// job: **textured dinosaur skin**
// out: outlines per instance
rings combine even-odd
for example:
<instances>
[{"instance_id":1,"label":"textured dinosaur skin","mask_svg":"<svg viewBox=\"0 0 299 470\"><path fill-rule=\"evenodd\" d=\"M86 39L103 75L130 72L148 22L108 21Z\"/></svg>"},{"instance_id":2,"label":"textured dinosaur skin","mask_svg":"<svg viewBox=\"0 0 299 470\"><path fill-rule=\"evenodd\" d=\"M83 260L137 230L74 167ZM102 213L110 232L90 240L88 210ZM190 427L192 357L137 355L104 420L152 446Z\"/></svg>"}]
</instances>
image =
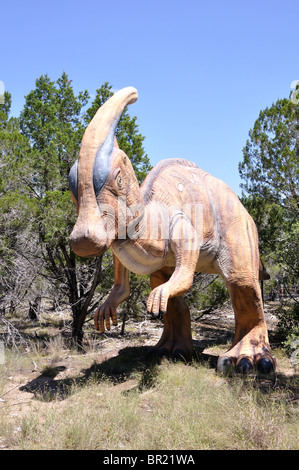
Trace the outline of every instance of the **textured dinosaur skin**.
<instances>
[{"instance_id":1,"label":"textured dinosaur skin","mask_svg":"<svg viewBox=\"0 0 299 470\"><path fill-rule=\"evenodd\" d=\"M218 369L222 371L234 367L241 371L246 372L256 367L260 372L267 373L275 370L275 361L271 354L264 314L259 280L268 278L259 256L257 231L253 220L232 190L223 182L200 169L197 165L182 159L163 160L150 172L140 187L130 161L118 147L114 134L120 116L126 105L137 100L137 91L131 87L119 91L99 109L84 134L78 161L71 171L69 179L72 195L77 208L78 218L70 237L72 248L80 256L98 256L111 247L114 255L114 286L106 301L95 312L95 328L103 332L105 328L110 329L110 319L117 325L116 310L119 304L129 297L129 272L150 276L151 290L146 307L153 317L162 316L164 325L162 337L153 349L158 355L167 355L189 357L193 354L190 313L183 296L192 285L195 272L215 273L221 275L229 292L235 315L235 335L232 347L218 359Z\"/></svg>"}]
</instances>

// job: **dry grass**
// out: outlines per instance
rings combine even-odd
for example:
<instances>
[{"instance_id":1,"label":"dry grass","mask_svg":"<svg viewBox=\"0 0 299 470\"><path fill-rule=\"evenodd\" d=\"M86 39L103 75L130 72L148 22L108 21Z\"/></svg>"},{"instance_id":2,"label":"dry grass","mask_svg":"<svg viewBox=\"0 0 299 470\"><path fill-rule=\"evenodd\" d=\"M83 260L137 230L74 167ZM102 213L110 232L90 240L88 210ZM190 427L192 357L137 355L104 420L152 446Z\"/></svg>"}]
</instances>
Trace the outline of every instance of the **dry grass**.
<instances>
[{"instance_id":1,"label":"dry grass","mask_svg":"<svg viewBox=\"0 0 299 470\"><path fill-rule=\"evenodd\" d=\"M24 331L29 339L26 347L5 351L5 364L0 365L0 449L55 449L156 450L231 449L237 450L270 449L288 449L297 450L299 446L299 376L282 350L274 350L280 368L275 379L264 380L253 375L246 378L238 376L224 377L217 374L214 367L217 354L227 349L231 333L227 323L217 330L213 322L211 329L208 322L194 325L194 338L199 344L199 359L190 364L163 361L158 364L147 362L145 358L146 347L155 343L161 335L161 325L153 323L127 326L125 338L113 333L103 338L95 334L91 327L90 334L86 334L86 350L84 354L71 349L62 334L61 323L54 327L51 319L38 327L24 323ZM206 348L201 355L202 344Z\"/></svg>"},{"instance_id":2,"label":"dry grass","mask_svg":"<svg viewBox=\"0 0 299 470\"><path fill-rule=\"evenodd\" d=\"M294 373L288 378L282 374L274 380L262 381L254 376L245 379L237 376L228 378L220 376L208 364L197 362L188 364L165 361L159 364L152 364L139 361L141 346L123 349L122 354L95 358L94 347L90 352L79 356L65 349L59 338L50 342L48 349L42 355L35 350L24 354L9 353L0 375L1 410L0 419L0 447L8 449L107 449L146 450L241 449L298 449L299 419L298 407L299 379Z\"/></svg>"}]
</instances>

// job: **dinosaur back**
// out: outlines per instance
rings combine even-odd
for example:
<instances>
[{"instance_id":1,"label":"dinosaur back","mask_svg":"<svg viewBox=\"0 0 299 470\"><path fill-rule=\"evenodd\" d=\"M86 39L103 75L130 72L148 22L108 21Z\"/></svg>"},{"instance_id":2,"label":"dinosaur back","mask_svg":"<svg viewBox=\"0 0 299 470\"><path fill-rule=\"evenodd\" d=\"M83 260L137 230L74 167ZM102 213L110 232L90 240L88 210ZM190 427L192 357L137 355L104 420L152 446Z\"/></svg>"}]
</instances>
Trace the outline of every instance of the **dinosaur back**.
<instances>
[{"instance_id":1,"label":"dinosaur back","mask_svg":"<svg viewBox=\"0 0 299 470\"><path fill-rule=\"evenodd\" d=\"M194 163L184 159L166 159L158 163L149 173L141 186L141 190L146 205L155 199L167 204L171 204L179 200L189 200L195 202L201 202L206 185L204 181L209 175L201 169Z\"/></svg>"}]
</instances>

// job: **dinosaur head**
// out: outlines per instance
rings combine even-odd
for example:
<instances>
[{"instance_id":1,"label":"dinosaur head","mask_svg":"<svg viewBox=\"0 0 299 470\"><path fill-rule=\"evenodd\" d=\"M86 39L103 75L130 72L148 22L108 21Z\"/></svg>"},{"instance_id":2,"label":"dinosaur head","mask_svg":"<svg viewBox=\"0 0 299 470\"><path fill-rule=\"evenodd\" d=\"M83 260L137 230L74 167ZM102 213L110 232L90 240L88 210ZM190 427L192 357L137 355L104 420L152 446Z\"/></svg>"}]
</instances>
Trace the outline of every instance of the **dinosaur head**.
<instances>
[{"instance_id":1,"label":"dinosaur head","mask_svg":"<svg viewBox=\"0 0 299 470\"><path fill-rule=\"evenodd\" d=\"M115 131L124 108L137 100L137 90L130 86L117 92L100 107L85 131L82 141L78 160L74 164L69 174L69 183L72 196L76 206L78 215L76 223L70 236L71 246L75 253L82 257L98 256L107 250L116 236L115 225L112 220L119 196L126 192L127 180L131 179L126 173L127 157L118 147L115 137ZM133 167L129 161L130 169Z\"/></svg>"}]
</instances>

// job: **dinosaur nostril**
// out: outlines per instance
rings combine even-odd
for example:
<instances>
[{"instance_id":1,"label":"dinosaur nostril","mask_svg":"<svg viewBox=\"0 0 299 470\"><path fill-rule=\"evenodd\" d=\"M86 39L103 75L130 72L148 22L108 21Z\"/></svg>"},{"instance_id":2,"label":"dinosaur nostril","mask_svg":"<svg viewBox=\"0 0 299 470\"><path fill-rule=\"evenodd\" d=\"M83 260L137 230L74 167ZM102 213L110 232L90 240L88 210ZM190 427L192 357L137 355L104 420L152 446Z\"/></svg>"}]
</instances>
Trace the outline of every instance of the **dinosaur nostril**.
<instances>
[{"instance_id":1,"label":"dinosaur nostril","mask_svg":"<svg viewBox=\"0 0 299 470\"><path fill-rule=\"evenodd\" d=\"M89 229L86 229L85 236L88 237L89 235Z\"/></svg>"}]
</instances>

